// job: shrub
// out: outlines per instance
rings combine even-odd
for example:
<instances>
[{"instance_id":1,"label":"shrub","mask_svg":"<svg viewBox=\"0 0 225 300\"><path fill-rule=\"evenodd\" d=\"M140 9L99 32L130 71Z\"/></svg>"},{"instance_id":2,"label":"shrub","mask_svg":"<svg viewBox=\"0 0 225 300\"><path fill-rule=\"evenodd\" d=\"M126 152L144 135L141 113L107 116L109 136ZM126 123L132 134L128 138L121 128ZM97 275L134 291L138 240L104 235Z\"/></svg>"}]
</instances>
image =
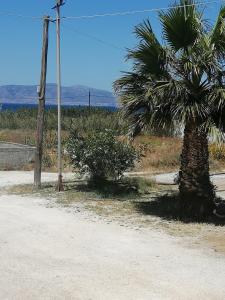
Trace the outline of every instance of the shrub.
<instances>
[{"instance_id":1,"label":"shrub","mask_svg":"<svg viewBox=\"0 0 225 300\"><path fill-rule=\"evenodd\" d=\"M75 131L71 132L67 145L67 149L72 163L74 168L80 170L78 171L82 174L88 173L93 180L112 179L118 179L122 176L125 171L133 168L135 163L139 158L139 153L129 144L123 141L118 140L114 134L112 130L106 130L102 132L97 132L91 133L85 136L79 134Z\"/></svg>"},{"instance_id":2,"label":"shrub","mask_svg":"<svg viewBox=\"0 0 225 300\"><path fill-rule=\"evenodd\" d=\"M127 177L123 179L123 183L128 185L128 186L132 187L133 190L137 191L138 194L150 194L155 186L156 185L154 181L147 178L141 177Z\"/></svg>"}]
</instances>

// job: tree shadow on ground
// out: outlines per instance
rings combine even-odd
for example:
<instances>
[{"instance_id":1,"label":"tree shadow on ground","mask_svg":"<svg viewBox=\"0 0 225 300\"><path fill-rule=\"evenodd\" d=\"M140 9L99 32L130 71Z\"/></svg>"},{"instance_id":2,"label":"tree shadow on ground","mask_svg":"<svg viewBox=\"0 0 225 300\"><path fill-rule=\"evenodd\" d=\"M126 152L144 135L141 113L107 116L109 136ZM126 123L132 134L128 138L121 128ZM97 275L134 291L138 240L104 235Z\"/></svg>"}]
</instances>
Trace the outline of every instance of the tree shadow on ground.
<instances>
[{"instance_id":1,"label":"tree shadow on ground","mask_svg":"<svg viewBox=\"0 0 225 300\"><path fill-rule=\"evenodd\" d=\"M76 187L81 191L87 191L96 193L98 195L103 198L116 198L120 200L127 200L127 198L135 198L139 195L137 187L125 182L121 181L115 181L117 182L111 181L106 181L102 182L89 182L85 185L80 185Z\"/></svg>"},{"instance_id":2,"label":"tree shadow on ground","mask_svg":"<svg viewBox=\"0 0 225 300\"><path fill-rule=\"evenodd\" d=\"M131 198L137 198L139 195L139 193L137 185L124 181L114 181L103 180L99 181L82 181L70 182L72 183L66 185L65 190L66 191L72 191L96 194L97 195L101 198L115 198L118 200L124 201L127 200Z\"/></svg>"},{"instance_id":3,"label":"tree shadow on ground","mask_svg":"<svg viewBox=\"0 0 225 300\"><path fill-rule=\"evenodd\" d=\"M167 195L169 194L149 199L149 201L140 201L135 203L136 210L140 213L146 215L157 216L165 220L171 221L180 221L184 223L202 223L213 224L219 226L225 226L225 219L221 219L217 217L213 214L204 219L200 219L195 217L188 217L183 215L180 210L180 197L176 194Z\"/></svg>"}]
</instances>

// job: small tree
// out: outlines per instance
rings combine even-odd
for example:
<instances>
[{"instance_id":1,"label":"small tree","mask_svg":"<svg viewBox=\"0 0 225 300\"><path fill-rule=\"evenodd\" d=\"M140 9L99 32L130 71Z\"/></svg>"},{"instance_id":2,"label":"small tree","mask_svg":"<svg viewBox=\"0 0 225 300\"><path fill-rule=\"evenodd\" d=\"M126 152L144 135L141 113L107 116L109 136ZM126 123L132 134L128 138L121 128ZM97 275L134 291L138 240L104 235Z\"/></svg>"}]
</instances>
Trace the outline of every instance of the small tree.
<instances>
[{"instance_id":1,"label":"small tree","mask_svg":"<svg viewBox=\"0 0 225 300\"><path fill-rule=\"evenodd\" d=\"M133 168L135 163L139 158L139 154L134 148L134 147L127 143L117 139L111 130L106 130L103 132L98 132L92 133L86 136L79 135L76 131L71 133L68 141L67 148L70 158L74 168L79 170L80 174L89 174L93 180L99 180L112 179L116 180L122 177L122 176L125 171Z\"/></svg>"}]
</instances>

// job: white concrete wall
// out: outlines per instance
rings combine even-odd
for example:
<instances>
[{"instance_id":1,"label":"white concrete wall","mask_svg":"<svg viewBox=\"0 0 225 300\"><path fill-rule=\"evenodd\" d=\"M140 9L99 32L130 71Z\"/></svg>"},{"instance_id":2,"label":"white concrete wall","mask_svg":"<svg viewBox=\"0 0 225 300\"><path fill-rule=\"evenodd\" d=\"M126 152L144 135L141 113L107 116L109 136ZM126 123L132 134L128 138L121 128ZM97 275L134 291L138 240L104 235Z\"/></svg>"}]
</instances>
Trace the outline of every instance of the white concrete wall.
<instances>
[{"instance_id":1,"label":"white concrete wall","mask_svg":"<svg viewBox=\"0 0 225 300\"><path fill-rule=\"evenodd\" d=\"M25 165L33 161L34 161L35 151L35 147L28 146L26 145L16 144L12 143L0 142L0 169L2 170L6 169L10 170L14 170L22 168Z\"/></svg>"}]
</instances>

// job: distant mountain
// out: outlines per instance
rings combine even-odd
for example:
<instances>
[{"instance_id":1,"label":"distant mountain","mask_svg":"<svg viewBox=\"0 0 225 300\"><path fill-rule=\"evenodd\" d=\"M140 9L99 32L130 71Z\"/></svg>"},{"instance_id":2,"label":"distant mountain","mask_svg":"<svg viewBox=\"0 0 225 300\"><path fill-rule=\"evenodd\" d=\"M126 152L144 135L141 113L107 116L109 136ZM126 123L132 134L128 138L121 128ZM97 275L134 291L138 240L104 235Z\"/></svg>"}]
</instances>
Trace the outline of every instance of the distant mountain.
<instances>
[{"instance_id":1,"label":"distant mountain","mask_svg":"<svg viewBox=\"0 0 225 300\"><path fill-rule=\"evenodd\" d=\"M116 98L111 92L87 87L88 86L74 85L76 86L62 87L62 104L67 105L88 105L89 101L89 90L91 95L91 106L117 106ZM37 86L33 85L5 85L0 87L0 103L9 103L32 104L37 104ZM56 84L47 84L46 95L46 104L56 104Z\"/></svg>"}]
</instances>

